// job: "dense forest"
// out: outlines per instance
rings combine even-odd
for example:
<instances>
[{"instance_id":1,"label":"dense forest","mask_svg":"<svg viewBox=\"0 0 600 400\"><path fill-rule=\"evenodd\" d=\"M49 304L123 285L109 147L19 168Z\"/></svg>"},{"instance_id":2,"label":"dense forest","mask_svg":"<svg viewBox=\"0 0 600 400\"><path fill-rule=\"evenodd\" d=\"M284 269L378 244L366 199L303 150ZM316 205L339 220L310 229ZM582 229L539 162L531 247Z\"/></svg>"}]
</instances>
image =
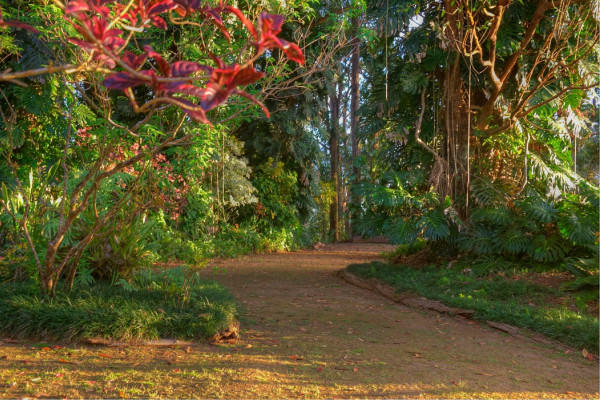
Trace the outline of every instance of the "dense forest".
<instances>
[{"instance_id":1,"label":"dense forest","mask_svg":"<svg viewBox=\"0 0 600 400\"><path fill-rule=\"evenodd\" d=\"M50 293L63 278L71 288L75 279L126 277L143 265L176 260L195 265L210 257L304 247L316 242L342 241L357 236L386 236L394 243L433 242L441 255L475 254L492 263L495 259L565 267L584 279L597 268L598 208L598 98L597 81L598 5L590 1L422 1L241 3L236 6L188 1L80 1L56 1L2 1L1 81L2 212L0 232L2 279L39 279ZM252 66L229 88L227 71L216 84L227 88L209 103L204 99L198 112L189 98L203 90L199 73ZM261 45L252 44L257 34L251 22L262 18ZM165 79L151 85L130 71ZM280 17L258 17L263 9L286 16L285 25ZM278 33L290 41L264 37Z\"/></svg>"},{"instance_id":2,"label":"dense forest","mask_svg":"<svg viewBox=\"0 0 600 400\"><path fill-rule=\"evenodd\" d=\"M37 347L58 360L59 370L49 364L46 381L77 373L76 383L58 383L47 392L53 397L194 397L315 397L444 397L480 397L476 389L495 398L563 396L576 393L593 398L591 368L598 355L600 89L598 85L600 4L591 0L259 0L0 0L0 352L0 394L18 398L35 392L37 365L21 366ZM236 341L245 327L248 341L200 354L193 341L157 356L161 350L113 350L138 340L185 340ZM532 348L524 338L541 334L570 347L553 358L539 351L518 368L515 359ZM90 358L94 348L64 349L65 341L123 341ZM348 288L349 283L385 295L392 305ZM473 349L498 363L461 362ZM511 386L476 386L492 372ZM526 381L512 375L514 368L527 376L549 365L554 368ZM119 373L94 372L109 361ZM279 392L266 384L289 376ZM393 307L394 303L425 310L421 314ZM17 341L58 340L60 345L23 343ZM393 386L413 380L417 391ZM433 361L423 376L419 363ZM564 377L575 370L582 378ZM264 392L245 391L263 385Z\"/></svg>"}]
</instances>

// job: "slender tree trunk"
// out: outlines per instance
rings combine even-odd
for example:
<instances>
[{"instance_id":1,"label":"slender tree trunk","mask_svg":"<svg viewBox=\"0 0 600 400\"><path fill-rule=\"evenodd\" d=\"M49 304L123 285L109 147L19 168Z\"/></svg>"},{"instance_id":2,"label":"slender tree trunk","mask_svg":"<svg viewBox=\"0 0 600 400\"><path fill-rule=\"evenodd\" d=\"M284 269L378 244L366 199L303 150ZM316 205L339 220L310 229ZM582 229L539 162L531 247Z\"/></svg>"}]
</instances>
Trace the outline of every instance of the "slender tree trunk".
<instances>
[{"instance_id":1,"label":"slender tree trunk","mask_svg":"<svg viewBox=\"0 0 600 400\"><path fill-rule=\"evenodd\" d=\"M330 232L332 235L333 242L339 242L339 206L338 208L339 202L339 147L339 114L340 104L338 94L334 92L330 97L330 111L331 117L330 136L329 147L330 145L331 167L331 177L335 193L330 208Z\"/></svg>"},{"instance_id":2,"label":"slender tree trunk","mask_svg":"<svg viewBox=\"0 0 600 400\"><path fill-rule=\"evenodd\" d=\"M352 171L353 179L351 179L350 194L350 223L349 236L352 240L354 233L354 223L358 218L360 210L360 198L352 187L354 185L360 184L361 178L361 169L356 165L357 160L360 155L360 150L358 138L358 125L359 121L358 110L360 91L359 81L360 67L359 59L360 55L360 41L357 35L359 24L359 18L355 16L352 20L354 35L351 62L351 98L350 121L352 155L351 159L352 163Z\"/></svg>"},{"instance_id":3,"label":"slender tree trunk","mask_svg":"<svg viewBox=\"0 0 600 400\"><path fill-rule=\"evenodd\" d=\"M337 113L339 118L343 119L343 123L341 128L337 124L338 130L338 161L337 166L338 184L337 188L338 208L338 239L341 238L344 231L345 223L345 213L346 207L345 186L343 170L342 153L343 147L347 147L346 122L347 106L347 100L344 96L343 91L344 87L341 79L338 83L338 92L337 96L338 102L338 109Z\"/></svg>"}]
</instances>

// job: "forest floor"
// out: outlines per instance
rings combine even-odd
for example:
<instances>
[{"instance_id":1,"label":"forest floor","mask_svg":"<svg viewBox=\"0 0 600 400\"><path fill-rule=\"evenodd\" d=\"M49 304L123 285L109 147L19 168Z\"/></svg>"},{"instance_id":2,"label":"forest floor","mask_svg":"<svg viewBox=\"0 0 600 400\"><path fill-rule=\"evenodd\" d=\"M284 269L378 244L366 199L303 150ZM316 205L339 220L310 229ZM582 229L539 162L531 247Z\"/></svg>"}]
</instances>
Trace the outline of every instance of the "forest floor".
<instances>
[{"instance_id":1,"label":"forest floor","mask_svg":"<svg viewBox=\"0 0 600 400\"><path fill-rule=\"evenodd\" d=\"M584 359L581 354L510 336L481 324L405 307L367 290L358 288L341 280L336 273L347 265L376 259L383 250L391 250L391 246L384 244L348 243L326 246L321 250L253 255L233 260L215 260L204 274L231 289L243 309L241 339L232 343L217 345L201 344L176 348L134 347L119 348L66 345L3 342L0 346L0 397L171 398L566 398L598 398L598 362Z\"/></svg>"}]
</instances>

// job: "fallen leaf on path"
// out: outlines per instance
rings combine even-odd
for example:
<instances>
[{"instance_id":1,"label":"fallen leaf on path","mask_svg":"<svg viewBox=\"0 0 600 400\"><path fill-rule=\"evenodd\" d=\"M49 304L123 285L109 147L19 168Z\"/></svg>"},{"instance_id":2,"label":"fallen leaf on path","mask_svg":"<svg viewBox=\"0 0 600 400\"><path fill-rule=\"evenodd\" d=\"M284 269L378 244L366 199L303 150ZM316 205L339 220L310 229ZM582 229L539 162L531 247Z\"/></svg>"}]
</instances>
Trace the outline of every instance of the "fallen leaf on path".
<instances>
[{"instance_id":1,"label":"fallen leaf on path","mask_svg":"<svg viewBox=\"0 0 600 400\"><path fill-rule=\"evenodd\" d=\"M172 370L174 371L172 372L176 373L180 373L181 371L181 369L177 368Z\"/></svg>"},{"instance_id":2,"label":"fallen leaf on path","mask_svg":"<svg viewBox=\"0 0 600 400\"><path fill-rule=\"evenodd\" d=\"M358 372L358 368L354 367L356 368L353 368L353 372Z\"/></svg>"},{"instance_id":3,"label":"fallen leaf on path","mask_svg":"<svg viewBox=\"0 0 600 400\"><path fill-rule=\"evenodd\" d=\"M247 349L254 347L251 345L253 344L248 344L244 347Z\"/></svg>"},{"instance_id":4,"label":"fallen leaf on path","mask_svg":"<svg viewBox=\"0 0 600 400\"><path fill-rule=\"evenodd\" d=\"M72 364L79 364L82 362L78 362L66 360L61 358L57 361L61 363Z\"/></svg>"},{"instance_id":5,"label":"fallen leaf on path","mask_svg":"<svg viewBox=\"0 0 600 400\"><path fill-rule=\"evenodd\" d=\"M481 372L476 372L477 375L479 375L491 377L493 376L492 374Z\"/></svg>"},{"instance_id":6,"label":"fallen leaf on path","mask_svg":"<svg viewBox=\"0 0 600 400\"><path fill-rule=\"evenodd\" d=\"M569 354L571 351L572 350L567 350L563 353L565 354Z\"/></svg>"},{"instance_id":7,"label":"fallen leaf on path","mask_svg":"<svg viewBox=\"0 0 600 400\"><path fill-rule=\"evenodd\" d=\"M301 326L300 331L305 332L308 330L306 329L302 327Z\"/></svg>"},{"instance_id":8,"label":"fallen leaf on path","mask_svg":"<svg viewBox=\"0 0 600 400\"><path fill-rule=\"evenodd\" d=\"M59 372L60 373L58 373L54 376L59 377L63 377L63 374Z\"/></svg>"},{"instance_id":9,"label":"fallen leaf on path","mask_svg":"<svg viewBox=\"0 0 600 400\"><path fill-rule=\"evenodd\" d=\"M48 351L53 350L49 347L43 347L39 350L46 351Z\"/></svg>"},{"instance_id":10,"label":"fallen leaf on path","mask_svg":"<svg viewBox=\"0 0 600 400\"><path fill-rule=\"evenodd\" d=\"M39 378L34 378L30 380L33 382L37 382L41 381L41 378L37 377Z\"/></svg>"},{"instance_id":11,"label":"fallen leaf on path","mask_svg":"<svg viewBox=\"0 0 600 400\"><path fill-rule=\"evenodd\" d=\"M584 358L588 358L588 354L589 354L587 350L587 349L584 348L582 351L582 354Z\"/></svg>"},{"instance_id":12,"label":"fallen leaf on path","mask_svg":"<svg viewBox=\"0 0 600 400\"><path fill-rule=\"evenodd\" d=\"M324 369L322 367L318 367L316 370L318 372L320 372Z\"/></svg>"},{"instance_id":13,"label":"fallen leaf on path","mask_svg":"<svg viewBox=\"0 0 600 400\"><path fill-rule=\"evenodd\" d=\"M554 369L558 369L557 365L555 364L553 364L552 367Z\"/></svg>"},{"instance_id":14,"label":"fallen leaf on path","mask_svg":"<svg viewBox=\"0 0 600 400\"><path fill-rule=\"evenodd\" d=\"M98 353L98 356L101 357L108 358L112 358L112 356L107 355L103 353Z\"/></svg>"}]
</instances>

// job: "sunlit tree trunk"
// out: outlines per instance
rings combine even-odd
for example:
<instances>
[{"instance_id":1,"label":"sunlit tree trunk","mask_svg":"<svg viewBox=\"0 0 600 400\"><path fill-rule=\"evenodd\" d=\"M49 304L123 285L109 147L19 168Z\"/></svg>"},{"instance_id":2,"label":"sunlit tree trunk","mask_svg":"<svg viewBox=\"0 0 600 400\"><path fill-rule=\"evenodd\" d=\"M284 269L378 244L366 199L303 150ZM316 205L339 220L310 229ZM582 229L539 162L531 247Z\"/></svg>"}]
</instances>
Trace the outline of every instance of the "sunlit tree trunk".
<instances>
[{"instance_id":1,"label":"sunlit tree trunk","mask_svg":"<svg viewBox=\"0 0 600 400\"><path fill-rule=\"evenodd\" d=\"M340 167L339 162L339 140L340 136L339 129L339 122L340 100L335 90L330 97L330 112L331 120L329 145L330 149L331 165L331 178L335 193L330 206L330 232L332 235L332 239L335 243L339 241L339 186L339 171Z\"/></svg>"}]
</instances>

